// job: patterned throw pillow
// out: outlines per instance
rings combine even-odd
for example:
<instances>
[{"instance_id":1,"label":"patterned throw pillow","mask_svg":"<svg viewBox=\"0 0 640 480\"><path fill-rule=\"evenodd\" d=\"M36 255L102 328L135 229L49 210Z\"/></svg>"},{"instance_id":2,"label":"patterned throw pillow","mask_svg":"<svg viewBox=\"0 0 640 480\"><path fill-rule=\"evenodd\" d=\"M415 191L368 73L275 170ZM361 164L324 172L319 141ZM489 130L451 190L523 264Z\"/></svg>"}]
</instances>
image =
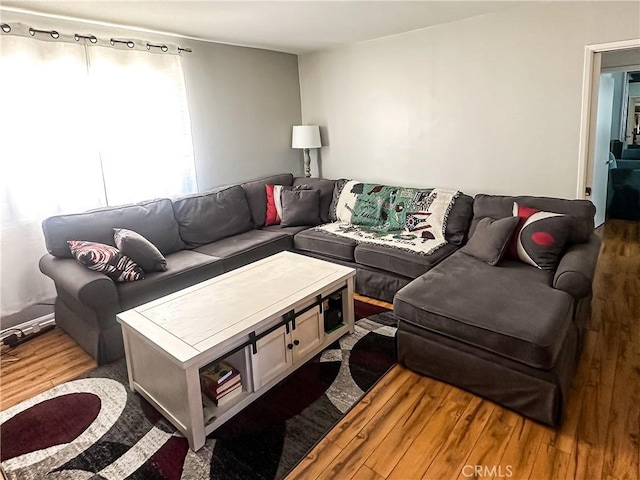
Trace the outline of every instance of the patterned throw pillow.
<instances>
[{"instance_id":1,"label":"patterned throw pillow","mask_svg":"<svg viewBox=\"0 0 640 480\"><path fill-rule=\"evenodd\" d=\"M511 239L508 252L510 257L544 270L555 271L568 239L573 223L573 217L557 213L541 211L536 209L520 205L514 201L513 217L520 217Z\"/></svg>"},{"instance_id":2,"label":"patterned throw pillow","mask_svg":"<svg viewBox=\"0 0 640 480\"><path fill-rule=\"evenodd\" d=\"M126 282L138 280L144 278L144 273L142 269L128 257L120 252L117 248L107 245L93 242L72 240L67 242L72 253L76 258L80 264L92 270L104 273L110 278L117 282Z\"/></svg>"}]
</instances>

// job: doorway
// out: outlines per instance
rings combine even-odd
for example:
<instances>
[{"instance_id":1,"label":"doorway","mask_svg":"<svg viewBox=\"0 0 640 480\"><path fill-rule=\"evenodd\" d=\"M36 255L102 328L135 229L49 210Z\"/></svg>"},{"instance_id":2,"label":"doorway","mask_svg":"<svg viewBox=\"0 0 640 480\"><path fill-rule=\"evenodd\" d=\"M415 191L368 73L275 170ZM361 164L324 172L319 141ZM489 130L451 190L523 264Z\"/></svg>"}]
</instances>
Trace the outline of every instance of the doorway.
<instances>
[{"instance_id":1,"label":"doorway","mask_svg":"<svg viewBox=\"0 0 640 480\"><path fill-rule=\"evenodd\" d=\"M618 159L612 159L609 153L612 149L611 140L619 140L624 150L628 149L627 139L628 125L627 113L629 108L635 109L635 100L630 101L628 84L623 95L616 88L615 75L620 78L619 72L624 72L623 78L629 79L629 72L640 71L640 39L589 46L585 47L585 61L579 167L577 197L590 199L596 207L595 225L598 226L605 222L607 209L611 204L616 190L612 184L611 170L618 167ZM633 194L629 199L640 216L640 183L637 191L638 201L634 203ZM614 100L617 94L617 100L624 99L624 120L621 107L614 112ZM640 157L637 174L640 177ZM621 177L620 172L615 172L619 181ZM635 193L626 190L624 194Z\"/></svg>"}]
</instances>

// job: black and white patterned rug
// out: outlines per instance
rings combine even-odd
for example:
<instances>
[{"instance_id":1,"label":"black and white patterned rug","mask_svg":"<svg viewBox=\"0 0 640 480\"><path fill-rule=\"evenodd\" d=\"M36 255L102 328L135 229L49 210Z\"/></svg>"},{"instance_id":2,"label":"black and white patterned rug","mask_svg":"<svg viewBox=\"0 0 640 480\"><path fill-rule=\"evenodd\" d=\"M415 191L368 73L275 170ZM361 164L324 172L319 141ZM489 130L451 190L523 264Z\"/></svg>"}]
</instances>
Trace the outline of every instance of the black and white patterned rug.
<instances>
[{"instance_id":1,"label":"black and white patterned rug","mask_svg":"<svg viewBox=\"0 0 640 480\"><path fill-rule=\"evenodd\" d=\"M355 333L342 338L300 368L208 437L205 447L195 453L189 450L187 440L139 395L129 391L124 360L96 369L80 379L63 384L0 413L0 464L8 479L176 479L264 479L283 478L346 413L395 363L394 345L395 319L391 313L380 313L356 322Z\"/></svg>"}]
</instances>

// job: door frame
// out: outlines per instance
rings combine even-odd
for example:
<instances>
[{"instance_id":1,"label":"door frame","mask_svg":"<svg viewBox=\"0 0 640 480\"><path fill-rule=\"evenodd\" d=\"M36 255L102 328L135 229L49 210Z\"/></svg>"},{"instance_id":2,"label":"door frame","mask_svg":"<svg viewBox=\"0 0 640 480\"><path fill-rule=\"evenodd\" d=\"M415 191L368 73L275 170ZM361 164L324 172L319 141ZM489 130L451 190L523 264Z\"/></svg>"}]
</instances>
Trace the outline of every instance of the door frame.
<instances>
[{"instance_id":1,"label":"door frame","mask_svg":"<svg viewBox=\"0 0 640 480\"><path fill-rule=\"evenodd\" d=\"M597 99L599 84L601 54L605 52L635 48L640 48L640 39L635 39L597 44L585 46L585 55L584 62L580 135L578 166L578 178L576 194L576 198L584 199L589 197L586 193L586 188L591 186L593 175L595 136L595 120L597 109Z\"/></svg>"}]
</instances>

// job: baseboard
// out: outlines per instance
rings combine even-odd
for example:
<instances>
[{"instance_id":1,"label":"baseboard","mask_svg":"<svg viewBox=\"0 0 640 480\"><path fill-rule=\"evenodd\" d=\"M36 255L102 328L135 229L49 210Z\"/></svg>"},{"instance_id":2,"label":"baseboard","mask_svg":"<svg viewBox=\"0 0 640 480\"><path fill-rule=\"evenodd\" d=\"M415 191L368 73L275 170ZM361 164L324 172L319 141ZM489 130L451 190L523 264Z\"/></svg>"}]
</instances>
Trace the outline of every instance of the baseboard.
<instances>
[{"instance_id":1,"label":"baseboard","mask_svg":"<svg viewBox=\"0 0 640 480\"><path fill-rule=\"evenodd\" d=\"M1 340L18 331L23 332L25 336L37 333L43 328L51 325L55 325L55 317L54 312L46 315L27 321L1 331L0 334L0 340Z\"/></svg>"}]
</instances>

